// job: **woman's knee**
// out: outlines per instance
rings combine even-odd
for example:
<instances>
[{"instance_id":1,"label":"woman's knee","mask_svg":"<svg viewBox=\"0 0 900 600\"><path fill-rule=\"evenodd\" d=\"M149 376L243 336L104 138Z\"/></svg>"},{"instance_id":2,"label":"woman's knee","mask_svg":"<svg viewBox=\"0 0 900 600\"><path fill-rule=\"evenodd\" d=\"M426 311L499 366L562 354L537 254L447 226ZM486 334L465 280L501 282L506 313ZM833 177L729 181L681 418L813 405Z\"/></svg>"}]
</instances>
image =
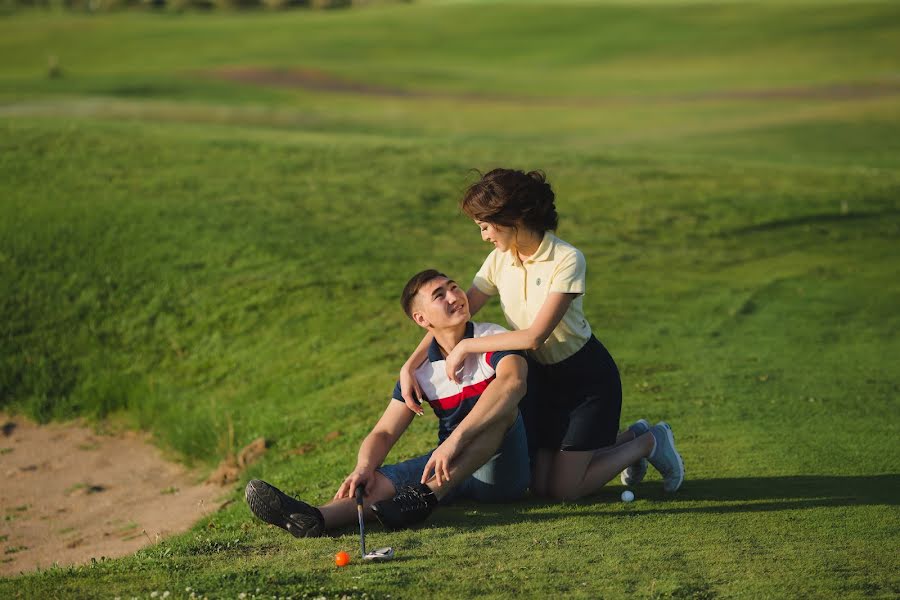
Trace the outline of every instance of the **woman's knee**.
<instances>
[{"instance_id":1,"label":"woman's knee","mask_svg":"<svg viewBox=\"0 0 900 600\"><path fill-rule=\"evenodd\" d=\"M548 491L547 486L537 482L532 482L531 491L532 495L538 498L543 499L549 499Z\"/></svg>"},{"instance_id":2,"label":"woman's knee","mask_svg":"<svg viewBox=\"0 0 900 600\"><path fill-rule=\"evenodd\" d=\"M553 501L569 501L578 499L585 495L584 486L586 471L592 456L592 452L576 451L578 452L561 452L555 458L548 482L547 494Z\"/></svg>"},{"instance_id":3,"label":"woman's knee","mask_svg":"<svg viewBox=\"0 0 900 600\"><path fill-rule=\"evenodd\" d=\"M549 499L550 477L553 465L554 452L544 449L538 449L534 458L533 467L531 473L531 491L534 496L544 499Z\"/></svg>"},{"instance_id":4,"label":"woman's knee","mask_svg":"<svg viewBox=\"0 0 900 600\"><path fill-rule=\"evenodd\" d=\"M547 488L547 499L557 502L573 501L578 499L583 495L576 485L554 482Z\"/></svg>"}]
</instances>

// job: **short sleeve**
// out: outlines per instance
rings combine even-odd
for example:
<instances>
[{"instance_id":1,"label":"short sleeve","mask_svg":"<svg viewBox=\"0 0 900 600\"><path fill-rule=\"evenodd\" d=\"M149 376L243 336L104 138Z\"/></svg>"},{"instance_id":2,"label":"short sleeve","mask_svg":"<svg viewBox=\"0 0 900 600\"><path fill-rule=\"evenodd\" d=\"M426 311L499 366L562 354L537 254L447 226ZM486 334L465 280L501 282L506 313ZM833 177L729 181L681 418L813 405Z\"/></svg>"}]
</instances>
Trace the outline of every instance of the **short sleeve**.
<instances>
[{"instance_id":1,"label":"short sleeve","mask_svg":"<svg viewBox=\"0 0 900 600\"><path fill-rule=\"evenodd\" d=\"M483 293L491 296L499 294L496 284L495 260L496 250L491 252L473 279L473 285Z\"/></svg>"},{"instance_id":2,"label":"short sleeve","mask_svg":"<svg viewBox=\"0 0 900 600\"><path fill-rule=\"evenodd\" d=\"M395 387L393 391L392 398L397 401L404 402L402 395L402 390L401 385L399 381L397 381Z\"/></svg>"},{"instance_id":3,"label":"short sleeve","mask_svg":"<svg viewBox=\"0 0 900 600\"><path fill-rule=\"evenodd\" d=\"M499 364L502 359L508 356L520 356L524 358L525 356L524 352L517 350L513 350L511 351L499 351L491 352L488 356L488 361L491 367L496 371Z\"/></svg>"},{"instance_id":4,"label":"short sleeve","mask_svg":"<svg viewBox=\"0 0 900 600\"><path fill-rule=\"evenodd\" d=\"M551 292L584 294L586 286L586 262L582 253L576 250L561 261L553 277L549 290Z\"/></svg>"}]
</instances>

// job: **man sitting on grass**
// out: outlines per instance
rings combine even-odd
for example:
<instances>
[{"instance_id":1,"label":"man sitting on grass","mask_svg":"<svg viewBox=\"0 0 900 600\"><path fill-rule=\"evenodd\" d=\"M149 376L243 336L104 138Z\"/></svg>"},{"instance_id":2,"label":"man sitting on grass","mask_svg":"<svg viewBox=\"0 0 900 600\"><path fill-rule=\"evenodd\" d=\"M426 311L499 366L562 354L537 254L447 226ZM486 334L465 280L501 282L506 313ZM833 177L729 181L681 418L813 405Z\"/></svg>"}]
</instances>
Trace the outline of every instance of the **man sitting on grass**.
<instances>
[{"instance_id":1,"label":"man sitting on grass","mask_svg":"<svg viewBox=\"0 0 900 600\"><path fill-rule=\"evenodd\" d=\"M431 453L393 465L381 466L384 459L415 416L402 399L398 382L386 411L360 446L356 468L347 476L331 502L317 508L290 497L264 481L251 479L246 488L246 499L253 513L263 521L283 528L296 537L320 536L323 531L353 524L357 517L354 495L357 487L365 488L366 517L376 516L383 525L394 530L425 520L437 504L461 498L487 502L505 502L520 499L528 488L530 476L526 437L518 405L526 390L527 363L519 351L469 355L464 366L460 385L446 377L444 358L464 338L488 336L505 330L500 325L471 323L467 296L455 282L433 269L416 274L405 286L400 300L407 315L417 324L435 334L427 359L416 371L416 379L439 420L439 445Z\"/></svg>"}]
</instances>

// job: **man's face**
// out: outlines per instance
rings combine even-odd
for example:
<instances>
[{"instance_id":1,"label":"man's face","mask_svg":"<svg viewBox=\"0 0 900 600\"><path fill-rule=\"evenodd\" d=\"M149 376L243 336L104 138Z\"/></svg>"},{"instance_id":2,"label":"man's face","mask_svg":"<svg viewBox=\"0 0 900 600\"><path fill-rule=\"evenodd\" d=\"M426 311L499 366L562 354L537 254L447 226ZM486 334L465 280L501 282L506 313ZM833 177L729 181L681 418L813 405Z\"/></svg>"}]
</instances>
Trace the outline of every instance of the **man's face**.
<instances>
[{"instance_id":1,"label":"man's face","mask_svg":"<svg viewBox=\"0 0 900 600\"><path fill-rule=\"evenodd\" d=\"M451 327L466 323L470 318L468 300L463 290L453 281L444 277L438 277L426 283L418 291L413 309L413 317L417 324L424 327L444 328Z\"/></svg>"}]
</instances>

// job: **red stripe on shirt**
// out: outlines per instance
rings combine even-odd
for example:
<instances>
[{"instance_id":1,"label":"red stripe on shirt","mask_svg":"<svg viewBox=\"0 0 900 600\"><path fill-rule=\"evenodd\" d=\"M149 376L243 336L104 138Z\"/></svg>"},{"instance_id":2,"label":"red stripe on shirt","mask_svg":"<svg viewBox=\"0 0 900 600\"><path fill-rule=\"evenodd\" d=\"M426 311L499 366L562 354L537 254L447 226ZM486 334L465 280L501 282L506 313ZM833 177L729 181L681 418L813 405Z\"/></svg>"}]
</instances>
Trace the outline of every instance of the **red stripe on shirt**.
<instances>
[{"instance_id":1,"label":"red stripe on shirt","mask_svg":"<svg viewBox=\"0 0 900 600\"><path fill-rule=\"evenodd\" d=\"M492 357L494 352L492 350L491 352L487 352L485 355L485 361L488 367L493 369L491 362Z\"/></svg>"},{"instance_id":2,"label":"red stripe on shirt","mask_svg":"<svg viewBox=\"0 0 900 600\"><path fill-rule=\"evenodd\" d=\"M432 401L428 401L433 408L439 408L443 410L452 410L459 406L462 401L474 397L480 396L481 394L496 377L493 376L483 381L464 387L459 393Z\"/></svg>"}]
</instances>

